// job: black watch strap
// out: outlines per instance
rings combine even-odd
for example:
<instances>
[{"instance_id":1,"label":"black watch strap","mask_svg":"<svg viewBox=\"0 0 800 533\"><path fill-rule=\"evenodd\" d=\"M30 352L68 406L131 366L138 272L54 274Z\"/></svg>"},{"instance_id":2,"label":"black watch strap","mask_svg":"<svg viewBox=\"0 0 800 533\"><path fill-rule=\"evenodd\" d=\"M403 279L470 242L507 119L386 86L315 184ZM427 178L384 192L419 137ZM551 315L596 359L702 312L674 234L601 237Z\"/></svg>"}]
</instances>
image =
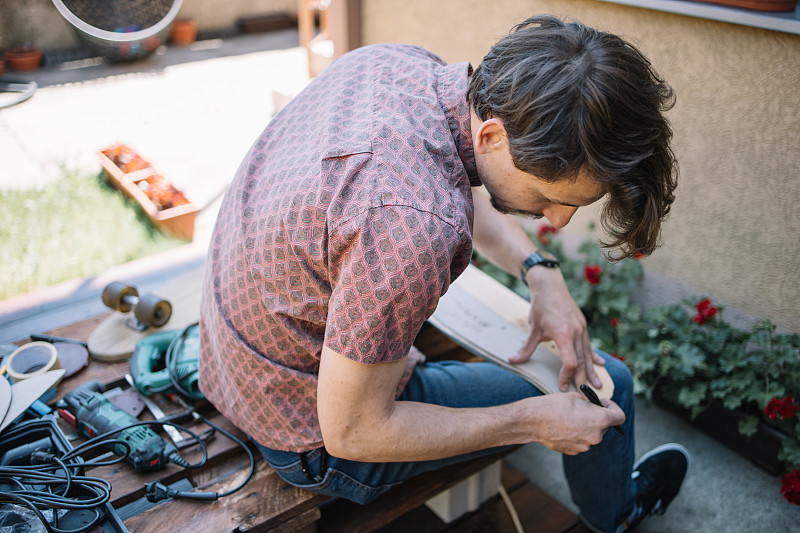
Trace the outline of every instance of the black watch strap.
<instances>
[{"instance_id":1,"label":"black watch strap","mask_svg":"<svg viewBox=\"0 0 800 533\"><path fill-rule=\"evenodd\" d=\"M525 283L526 276L529 270L534 266L541 265L547 268L559 268L559 263L555 258L543 256L539 251L534 251L524 260L521 271L521 278Z\"/></svg>"}]
</instances>

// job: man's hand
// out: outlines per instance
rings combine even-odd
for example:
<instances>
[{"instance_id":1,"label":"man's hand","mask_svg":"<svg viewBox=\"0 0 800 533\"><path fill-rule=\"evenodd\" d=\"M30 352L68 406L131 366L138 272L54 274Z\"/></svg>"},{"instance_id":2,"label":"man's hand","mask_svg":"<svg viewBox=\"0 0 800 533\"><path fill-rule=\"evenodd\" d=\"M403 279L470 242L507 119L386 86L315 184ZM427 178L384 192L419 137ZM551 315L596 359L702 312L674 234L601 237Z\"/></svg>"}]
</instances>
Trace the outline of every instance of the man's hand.
<instances>
[{"instance_id":1,"label":"man's hand","mask_svg":"<svg viewBox=\"0 0 800 533\"><path fill-rule=\"evenodd\" d=\"M562 392L567 390L573 380L577 386L586 382L599 389L603 385L595 372L593 364L604 365L605 361L592 349L588 333L586 319L569 293L565 282L560 270L538 266L530 269L527 274L526 279L531 292L531 305L530 316L531 332L526 342L515 355L510 358L511 363L521 363L528 360L540 342L553 340L558 346L562 360L562 367L559 376L559 387Z\"/></svg>"},{"instance_id":2,"label":"man's hand","mask_svg":"<svg viewBox=\"0 0 800 533\"><path fill-rule=\"evenodd\" d=\"M604 434L610 427L620 425L626 420L625 414L617 404L607 399L602 399L603 408L592 404L576 392L545 395L527 400L536 402L539 415L534 431L539 442L552 450L569 455L574 455L587 451L592 446L601 442Z\"/></svg>"}]
</instances>

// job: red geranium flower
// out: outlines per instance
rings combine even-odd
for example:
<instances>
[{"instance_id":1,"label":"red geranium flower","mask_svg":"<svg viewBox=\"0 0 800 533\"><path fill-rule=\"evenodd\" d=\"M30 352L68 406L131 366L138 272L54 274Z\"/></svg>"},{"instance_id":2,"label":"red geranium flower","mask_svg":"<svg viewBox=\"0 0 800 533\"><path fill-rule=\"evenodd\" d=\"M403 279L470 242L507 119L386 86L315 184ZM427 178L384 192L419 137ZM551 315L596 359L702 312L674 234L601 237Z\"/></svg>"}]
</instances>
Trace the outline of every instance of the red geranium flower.
<instances>
[{"instance_id":1,"label":"red geranium flower","mask_svg":"<svg viewBox=\"0 0 800 533\"><path fill-rule=\"evenodd\" d=\"M618 354L617 353L609 352L610 355L620 360L621 361L625 361L625 357Z\"/></svg>"},{"instance_id":2,"label":"red geranium flower","mask_svg":"<svg viewBox=\"0 0 800 533\"><path fill-rule=\"evenodd\" d=\"M646 256L642 253L637 251L634 255L634 259L638 260Z\"/></svg>"},{"instance_id":3,"label":"red geranium flower","mask_svg":"<svg viewBox=\"0 0 800 533\"><path fill-rule=\"evenodd\" d=\"M764 410L765 414L769 419L773 420L777 418L782 419L787 419L795 416L800 408L795 402L795 399L791 396L787 396L782 399L772 398L765 408Z\"/></svg>"},{"instance_id":4,"label":"red geranium flower","mask_svg":"<svg viewBox=\"0 0 800 533\"><path fill-rule=\"evenodd\" d=\"M612 327L617 327L619 323L619 319L616 317L612 317L610 322Z\"/></svg>"},{"instance_id":5,"label":"red geranium flower","mask_svg":"<svg viewBox=\"0 0 800 533\"><path fill-rule=\"evenodd\" d=\"M794 469L793 471L785 475L782 480L782 485L781 492L786 500L793 504L798 505L800 504L800 470Z\"/></svg>"},{"instance_id":6,"label":"red geranium flower","mask_svg":"<svg viewBox=\"0 0 800 533\"><path fill-rule=\"evenodd\" d=\"M706 298L698 302L696 305L697 314L691 319L698 324L703 325L707 320L716 315L718 308L711 306L710 300Z\"/></svg>"},{"instance_id":7,"label":"red geranium flower","mask_svg":"<svg viewBox=\"0 0 800 533\"><path fill-rule=\"evenodd\" d=\"M587 281L592 285L596 285L600 283L602 276L603 270L601 266L593 264L585 266L584 272L584 276Z\"/></svg>"},{"instance_id":8,"label":"red geranium flower","mask_svg":"<svg viewBox=\"0 0 800 533\"><path fill-rule=\"evenodd\" d=\"M549 233L558 234L559 230L555 227L551 225L544 224L539 227L537 234L538 238L542 245L546 246L551 242L547 236Z\"/></svg>"}]
</instances>

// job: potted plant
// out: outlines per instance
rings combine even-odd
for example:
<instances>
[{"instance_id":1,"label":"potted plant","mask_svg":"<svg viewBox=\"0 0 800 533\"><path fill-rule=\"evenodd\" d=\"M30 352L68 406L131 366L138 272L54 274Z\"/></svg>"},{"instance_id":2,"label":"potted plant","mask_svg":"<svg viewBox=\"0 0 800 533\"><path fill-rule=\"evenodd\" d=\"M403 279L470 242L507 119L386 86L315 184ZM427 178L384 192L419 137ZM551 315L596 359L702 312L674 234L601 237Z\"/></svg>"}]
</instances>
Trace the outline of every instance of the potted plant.
<instances>
[{"instance_id":1,"label":"potted plant","mask_svg":"<svg viewBox=\"0 0 800 533\"><path fill-rule=\"evenodd\" d=\"M139 204L153 224L159 229L174 236L192 241L195 221L199 208L190 202L183 193L173 185L134 150L123 144L115 144L98 152L99 159L110 182L125 195Z\"/></svg>"},{"instance_id":2,"label":"potted plant","mask_svg":"<svg viewBox=\"0 0 800 533\"><path fill-rule=\"evenodd\" d=\"M10 11L11 18L7 27L10 31L8 36L11 47L5 50L6 61L11 69L18 72L24 72L36 70L42 65L43 50L34 44L38 29L35 14L36 8L26 3L21 3Z\"/></svg>"},{"instance_id":3,"label":"potted plant","mask_svg":"<svg viewBox=\"0 0 800 533\"><path fill-rule=\"evenodd\" d=\"M38 69L41 65L43 53L41 49L30 46L23 46L9 49L5 53L8 64L14 71L21 72L31 71Z\"/></svg>"},{"instance_id":4,"label":"potted plant","mask_svg":"<svg viewBox=\"0 0 800 533\"><path fill-rule=\"evenodd\" d=\"M197 19L189 18L182 18L173 20L171 27L170 39L173 44L180 46L187 46L195 42L197 35Z\"/></svg>"},{"instance_id":5,"label":"potted plant","mask_svg":"<svg viewBox=\"0 0 800 533\"><path fill-rule=\"evenodd\" d=\"M722 320L722 308L706 298L653 308L643 312L629 299L644 272L638 261L629 259L614 263L606 261L599 246L592 241L583 242L572 257L565 253L556 228L541 224L535 236L540 246L558 257L571 294L586 316L593 345L623 360L633 372L637 392L695 422L698 427L774 474L785 472L782 493L790 503L800 503L800 334L777 333L773 324L765 320L757 321L748 331L735 328ZM494 269L479 257L475 264L527 297L525 286L514 277Z\"/></svg>"}]
</instances>

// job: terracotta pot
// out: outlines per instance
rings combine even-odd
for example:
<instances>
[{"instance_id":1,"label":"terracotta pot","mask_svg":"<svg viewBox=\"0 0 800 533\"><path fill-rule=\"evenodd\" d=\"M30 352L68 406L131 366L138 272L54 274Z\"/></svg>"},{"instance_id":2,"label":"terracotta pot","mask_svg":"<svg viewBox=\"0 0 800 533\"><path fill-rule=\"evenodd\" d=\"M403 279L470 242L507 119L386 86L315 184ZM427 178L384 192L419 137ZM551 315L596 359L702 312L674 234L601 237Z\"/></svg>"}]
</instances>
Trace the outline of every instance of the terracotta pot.
<instances>
[{"instance_id":1,"label":"terracotta pot","mask_svg":"<svg viewBox=\"0 0 800 533\"><path fill-rule=\"evenodd\" d=\"M40 67L42 59L42 50L37 48L14 48L6 51L6 58L10 67L16 71L29 71L38 69Z\"/></svg>"},{"instance_id":2,"label":"terracotta pot","mask_svg":"<svg viewBox=\"0 0 800 533\"><path fill-rule=\"evenodd\" d=\"M177 19L172 23L171 30L171 42L176 45L181 46L186 46L191 44L196 41L197 27L197 19Z\"/></svg>"}]
</instances>

